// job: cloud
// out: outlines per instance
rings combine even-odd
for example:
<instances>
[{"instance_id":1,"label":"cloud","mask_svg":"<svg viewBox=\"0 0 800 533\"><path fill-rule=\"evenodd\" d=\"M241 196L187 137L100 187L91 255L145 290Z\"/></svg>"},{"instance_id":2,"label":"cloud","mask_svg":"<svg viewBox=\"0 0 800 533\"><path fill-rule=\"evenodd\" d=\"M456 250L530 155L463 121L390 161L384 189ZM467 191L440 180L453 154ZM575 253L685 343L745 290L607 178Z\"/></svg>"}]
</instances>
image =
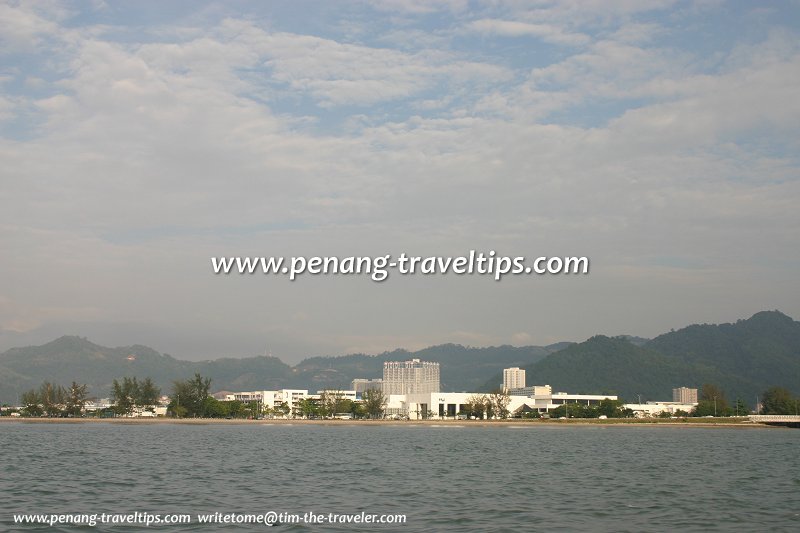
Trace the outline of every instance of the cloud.
<instances>
[{"instance_id":1,"label":"cloud","mask_svg":"<svg viewBox=\"0 0 800 533\"><path fill-rule=\"evenodd\" d=\"M0 159L0 238L11 255L4 265L2 328L35 334L95 332L117 345L146 343L184 357L262 353L266 343L287 360L314 353L372 352L444 342L533 344L613 332L647 335L661 331L660 319L678 326L709 315L714 300L720 313L747 312L755 296L791 314L796 305L798 163L796 90L800 65L795 32L766 25L762 38L732 39L711 60L688 44L669 40L676 22L658 12L669 3L600 2L580 11L574 3L489 4L440 17L406 12L400 22L371 8L361 12L374 29L340 35L334 19L320 32L275 14L170 20L142 32L106 9L100 26L85 18L42 18L39 11L14 7L6 20L25 19L0 86ZM459 254L489 247L508 254L590 255L594 271L585 279L507 279L500 283L477 277L393 277L382 285L358 278L305 277L295 281L210 274L211 255Z\"/></svg>"},{"instance_id":2,"label":"cloud","mask_svg":"<svg viewBox=\"0 0 800 533\"><path fill-rule=\"evenodd\" d=\"M491 19L480 19L467 24L468 29L481 33L512 37L529 36L534 36L551 43L575 46L584 45L590 42L590 38L586 35L578 33L569 33L555 25L526 23L525 22Z\"/></svg>"},{"instance_id":3,"label":"cloud","mask_svg":"<svg viewBox=\"0 0 800 533\"><path fill-rule=\"evenodd\" d=\"M63 10L58 9L56 5L52 4L44 6L42 2L31 2L16 6L6 3L0 4L0 45L1 54L7 54L22 50L41 47L48 37L59 32L58 20L51 20L39 14L40 11L47 11L51 17L60 18L64 16Z\"/></svg>"}]
</instances>

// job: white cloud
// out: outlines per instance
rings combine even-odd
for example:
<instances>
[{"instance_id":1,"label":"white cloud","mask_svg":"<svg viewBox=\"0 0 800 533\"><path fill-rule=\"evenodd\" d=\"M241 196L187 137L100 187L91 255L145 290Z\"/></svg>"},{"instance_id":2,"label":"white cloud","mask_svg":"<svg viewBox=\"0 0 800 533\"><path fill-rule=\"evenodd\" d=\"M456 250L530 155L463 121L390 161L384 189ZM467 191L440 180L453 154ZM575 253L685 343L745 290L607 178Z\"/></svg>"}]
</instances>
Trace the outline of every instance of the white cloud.
<instances>
[{"instance_id":1,"label":"white cloud","mask_svg":"<svg viewBox=\"0 0 800 533\"><path fill-rule=\"evenodd\" d=\"M40 46L45 38L60 31L57 22L48 19L38 14L38 6L36 2L31 2L16 6L6 3L0 3L0 50L6 54L21 50L28 50ZM51 15L59 15L58 10L54 10Z\"/></svg>"},{"instance_id":2,"label":"white cloud","mask_svg":"<svg viewBox=\"0 0 800 533\"><path fill-rule=\"evenodd\" d=\"M528 36L534 36L551 43L575 46L584 45L590 42L590 38L586 34L576 33L569 33L554 25L526 23L526 22L491 19L481 19L469 23L467 27L472 30L481 33L513 37Z\"/></svg>"},{"instance_id":3,"label":"white cloud","mask_svg":"<svg viewBox=\"0 0 800 533\"><path fill-rule=\"evenodd\" d=\"M407 18L402 25L438 38L397 48L396 37L356 43L297 29L274 31L245 18L228 18L212 25L148 28L148 35L114 39L114 26L66 28L53 22L14 38L18 45L52 51L43 63L8 70L0 95L0 117L28 120L28 134L0 138L0 239L14 254L3 270L12 282L3 293L2 328L20 330L78 321L101 332L108 323L130 333L151 330L158 340L129 338L115 344L144 342L175 353L176 335L163 333L165 323L182 335L261 354L267 336L281 355L409 348L449 341L480 344L578 339L614 326L617 315L602 310L609 302L644 335L658 326L637 316L656 299L666 306L659 316L674 320L681 309L727 295L726 288L766 271L790 289L779 291L765 279L757 284L782 310L795 304L792 269L764 264L770 255L796 265L798 175L796 159L800 62L794 33L773 31L765 41L731 47L713 70L688 48L658 46L649 23L632 22L642 3L585 4L590 11L610 4L608 18L576 13L578 3L544 3L513 16L514 6L465 11L432 30ZM362 279L306 278L296 281L211 276L207 262L212 254L351 254L380 253L454 254L492 246L513 254L589 254L596 270L586 279L493 280L474 278L394 278L381 285ZM579 47L529 61L499 46L481 48L474 35L452 29L470 25L494 46L493 35L529 35ZM754 294L749 290L733 307L744 309ZM35 77L36 93L23 83ZM583 112L600 115L581 122Z\"/></svg>"}]
</instances>

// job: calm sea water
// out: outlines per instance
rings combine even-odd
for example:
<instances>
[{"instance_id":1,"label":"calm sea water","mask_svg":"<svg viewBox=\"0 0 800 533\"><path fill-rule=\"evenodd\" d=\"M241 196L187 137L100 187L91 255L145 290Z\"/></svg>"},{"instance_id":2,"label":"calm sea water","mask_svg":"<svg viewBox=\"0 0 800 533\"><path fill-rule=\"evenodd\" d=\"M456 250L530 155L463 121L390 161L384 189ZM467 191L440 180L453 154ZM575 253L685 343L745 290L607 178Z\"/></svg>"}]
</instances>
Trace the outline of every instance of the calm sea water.
<instances>
[{"instance_id":1,"label":"calm sea water","mask_svg":"<svg viewBox=\"0 0 800 533\"><path fill-rule=\"evenodd\" d=\"M270 511L297 513L406 513L407 524L391 526L340 526L337 530L358 531L673 531L800 531L800 431L649 427L491 427L365 426L344 423L340 426L48 424L2 423L0 427L2 458L0 531L31 531L37 528L14 526L13 513L250 513ZM150 527L149 531L218 531L224 527L195 523L191 525ZM48 531L140 531L145 527L60 527ZM268 530L276 531L330 530L332 526L281 525ZM268 529L250 524L235 530Z\"/></svg>"}]
</instances>

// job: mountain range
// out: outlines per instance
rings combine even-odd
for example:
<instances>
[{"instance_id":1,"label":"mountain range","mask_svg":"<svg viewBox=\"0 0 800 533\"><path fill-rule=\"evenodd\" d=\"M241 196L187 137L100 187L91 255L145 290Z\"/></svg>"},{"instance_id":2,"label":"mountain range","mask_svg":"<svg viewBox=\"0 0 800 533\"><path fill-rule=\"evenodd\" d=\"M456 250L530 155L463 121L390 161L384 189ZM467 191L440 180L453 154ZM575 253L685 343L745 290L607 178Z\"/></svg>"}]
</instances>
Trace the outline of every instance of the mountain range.
<instances>
[{"instance_id":1,"label":"mountain range","mask_svg":"<svg viewBox=\"0 0 800 533\"><path fill-rule=\"evenodd\" d=\"M748 403L770 386L783 386L796 394L800 393L800 323L777 311L765 311L731 324L694 325L666 333L650 340L629 336L611 337L597 335L581 343L559 343L547 346L473 348L454 344L437 345L414 352L397 350L376 355L356 354L334 357L310 357L291 367L276 357L225 358L198 362L177 359L142 345L112 348L104 347L78 336L64 336L44 345L14 348L0 354L0 402L15 403L19 394L46 381L67 385L73 381L87 384L92 395L108 396L112 381L127 376L150 377L168 394L173 381L189 378L196 372L211 378L213 391L269 390L280 388L300 388L314 391L327 388L349 388L352 378L381 378L383 362L417 358L441 364L441 387L443 391L488 391L500 385L503 368L518 366L526 369L528 384L551 384L554 390L584 393L615 393L627 400L670 400L672 388L680 386L699 387L704 383L714 383L726 391L730 399L741 397Z\"/></svg>"},{"instance_id":2,"label":"mountain range","mask_svg":"<svg viewBox=\"0 0 800 533\"><path fill-rule=\"evenodd\" d=\"M730 400L740 398L749 405L755 403L755 397L771 386L780 386L800 394L800 323L777 311L765 311L734 323L714 325L694 325L666 333L646 342L639 338L595 336L582 343L574 344L550 356L524 366L528 383L551 384L558 391L593 393L614 393L629 401L671 400L671 388L682 386L699 388L705 383L712 383L721 387ZM483 388L494 386L502 377L497 373Z\"/></svg>"}]
</instances>

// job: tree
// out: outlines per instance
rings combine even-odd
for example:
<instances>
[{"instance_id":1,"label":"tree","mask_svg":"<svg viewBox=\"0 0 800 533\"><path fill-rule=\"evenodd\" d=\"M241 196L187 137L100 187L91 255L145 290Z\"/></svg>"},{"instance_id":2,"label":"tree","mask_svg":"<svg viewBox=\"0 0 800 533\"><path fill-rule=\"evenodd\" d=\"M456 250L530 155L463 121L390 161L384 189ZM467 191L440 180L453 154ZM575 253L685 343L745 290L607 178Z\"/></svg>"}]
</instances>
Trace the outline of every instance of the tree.
<instances>
[{"instance_id":1,"label":"tree","mask_svg":"<svg viewBox=\"0 0 800 533\"><path fill-rule=\"evenodd\" d=\"M789 415L797 414L797 401L788 390L782 387L772 387L763 393L762 398L762 414Z\"/></svg>"},{"instance_id":2,"label":"tree","mask_svg":"<svg viewBox=\"0 0 800 533\"><path fill-rule=\"evenodd\" d=\"M353 402L353 406L352 411L354 418L360 419L367 418L368 414L363 404L359 403Z\"/></svg>"},{"instance_id":3,"label":"tree","mask_svg":"<svg viewBox=\"0 0 800 533\"><path fill-rule=\"evenodd\" d=\"M741 398L737 398L735 402L734 401L733 414L736 416L745 416L748 414L749 410L746 404Z\"/></svg>"},{"instance_id":4,"label":"tree","mask_svg":"<svg viewBox=\"0 0 800 533\"><path fill-rule=\"evenodd\" d=\"M343 405L344 395L341 390L328 390L322 392L320 399L320 413L326 417L333 417L336 413L343 412Z\"/></svg>"},{"instance_id":5,"label":"tree","mask_svg":"<svg viewBox=\"0 0 800 533\"><path fill-rule=\"evenodd\" d=\"M160 388L157 388L149 376L144 381L139 384L137 394L135 400L136 407L146 408L152 412L155 405L157 405L159 401L161 393Z\"/></svg>"},{"instance_id":6,"label":"tree","mask_svg":"<svg viewBox=\"0 0 800 533\"><path fill-rule=\"evenodd\" d=\"M626 417L625 409L623 408L624 402L620 400L613 400L606 398L602 400L597 408L597 416L604 415L610 418L622 418Z\"/></svg>"},{"instance_id":7,"label":"tree","mask_svg":"<svg viewBox=\"0 0 800 533\"><path fill-rule=\"evenodd\" d=\"M43 414L43 410L41 406L41 401L38 392L35 390L30 390L21 394L21 401L24 411L27 416L40 416Z\"/></svg>"},{"instance_id":8,"label":"tree","mask_svg":"<svg viewBox=\"0 0 800 533\"><path fill-rule=\"evenodd\" d=\"M702 386L698 406L694 409L695 416L728 416L732 413L724 393L717 385L708 383Z\"/></svg>"},{"instance_id":9,"label":"tree","mask_svg":"<svg viewBox=\"0 0 800 533\"><path fill-rule=\"evenodd\" d=\"M230 415L230 406L228 402L219 401L209 395L204 401L204 411L209 418L224 418Z\"/></svg>"},{"instance_id":10,"label":"tree","mask_svg":"<svg viewBox=\"0 0 800 533\"><path fill-rule=\"evenodd\" d=\"M68 391L66 401L66 410L67 414L77 417L81 416L83 410L87 399L87 384L78 385L75 381L73 381Z\"/></svg>"},{"instance_id":11,"label":"tree","mask_svg":"<svg viewBox=\"0 0 800 533\"><path fill-rule=\"evenodd\" d=\"M40 386L39 397L44 412L49 416L56 416L60 414L65 405L65 391L63 387L46 381Z\"/></svg>"},{"instance_id":12,"label":"tree","mask_svg":"<svg viewBox=\"0 0 800 533\"><path fill-rule=\"evenodd\" d=\"M316 417L319 413L319 407L314 399L308 398L303 398L298 401L298 409L301 417L305 418L309 418Z\"/></svg>"},{"instance_id":13,"label":"tree","mask_svg":"<svg viewBox=\"0 0 800 533\"><path fill-rule=\"evenodd\" d=\"M170 411L179 416L177 407L183 407L185 416L204 417L206 404L205 400L209 395L210 384L211 382L210 378L204 378L197 372L193 378L182 381L178 380L173 382L173 388L172 401L170 404Z\"/></svg>"},{"instance_id":14,"label":"tree","mask_svg":"<svg viewBox=\"0 0 800 533\"><path fill-rule=\"evenodd\" d=\"M362 393L363 406L368 416L373 419L379 418L383 418L387 402L387 396L379 389L375 388L371 388Z\"/></svg>"},{"instance_id":15,"label":"tree","mask_svg":"<svg viewBox=\"0 0 800 533\"><path fill-rule=\"evenodd\" d=\"M144 381L140 381L135 377L123 377L121 382L114 379L112 383L111 397L114 404L114 412L118 415L126 416L130 415L137 409L146 409L153 413L154 406L158 404L161 392L159 388L155 386L151 378L147 377Z\"/></svg>"},{"instance_id":16,"label":"tree","mask_svg":"<svg viewBox=\"0 0 800 533\"><path fill-rule=\"evenodd\" d=\"M282 402L280 405L275 408L275 411L278 416L287 417L291 411L291 409L287 402Z\"/></svg>"},{"instance_id":17,"label":"tree","mask_svg":"<svg viewBox=\"0 0 800 533\"><path fill-rule=\"evenodd\" d=\"M227 404L228 404L228 410L229 416L236 418L241 418L245 416L245 406L243 402L236 400L221 402Z\"/></svg>"},{"instance_id":18,"label":"tree","mask_svg":"<svg viewBox=\"0 0 800 533\"><path fill-rule=\"evenodd\" d=\"M494 416L503 419L507 418L509 413L508 408L510 401L510 396L507 390L503 388L497 388L491 392L489 397L490 405L490 409Z\"/></svg>"},{"instance_id":19,"label":"tree","mask_svg":"<svg viewBox=\"0 0 800 533\"><path fill-rule=\"evenodd\" d=\"M487 405L489 402L488 397L484 395L475 394L467 398L465 406L466 411L469 416L479 419L483 419L486 412L487 414Z\"/></svg>"},{"instance_id":20,"label":"tree","mask_svg":"<svg viewBox=\"0 0 800 533\"><path fill-rule=\"evenodd\" d=\"M111 398L114 404L114 410L115 414L123 416L131 415L136 405L136 399L139 395L139 384L137 378L124 377L122 383L114 379L112 383Z\"/></svg>"}]
</instances>

